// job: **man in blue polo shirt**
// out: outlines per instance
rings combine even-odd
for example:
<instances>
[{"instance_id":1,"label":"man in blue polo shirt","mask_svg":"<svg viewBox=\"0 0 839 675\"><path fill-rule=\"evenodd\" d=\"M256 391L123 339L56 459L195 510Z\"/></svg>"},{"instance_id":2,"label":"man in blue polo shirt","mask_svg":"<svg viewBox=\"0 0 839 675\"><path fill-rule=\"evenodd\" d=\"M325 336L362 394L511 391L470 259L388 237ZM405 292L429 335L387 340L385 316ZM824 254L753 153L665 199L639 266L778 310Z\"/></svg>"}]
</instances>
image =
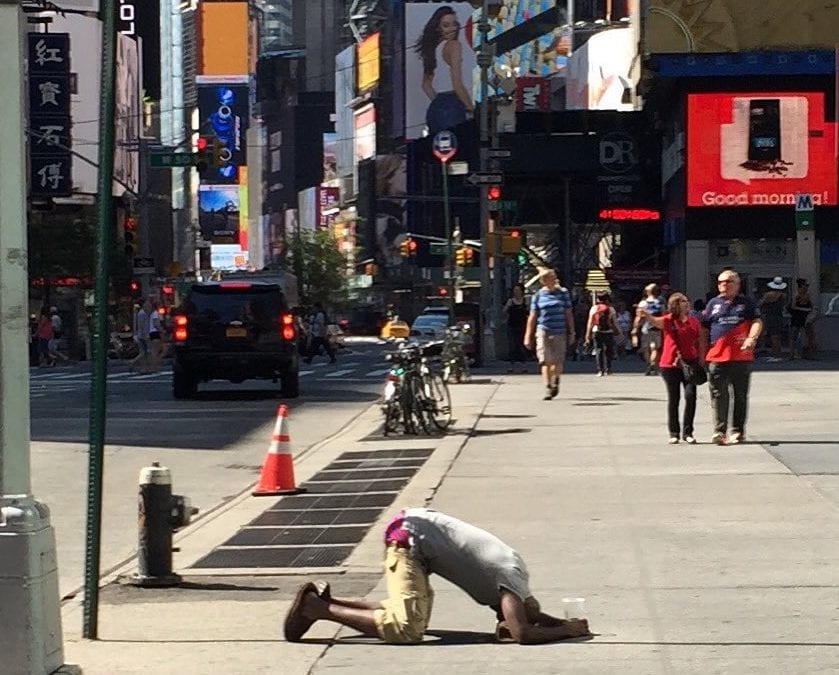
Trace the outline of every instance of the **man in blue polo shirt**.
<instances>
[{"instance_id":1,"label":"man in blue polo shirt","mask_svg":"<svg viewBox=\"0 0 839 675\"><path fill-rule=\"evenodd\" d=\"M739 275L734 270L725 270L719 274L717 282L720 293L709 301L702 315L703 332L701 348L707 347L705 359L709 369L709 382L714 418L714 431L712 442L718 445L735 445L745 441L745 424L747 415L748 393L755 347L763 326L757 307L753 300L741 294L740 289L741 284ZM731 434L727 439L729 411L729 388L733 394L733 404Z\"/></svg>"},{"instance_id":2,"label":"man in blue polo shirt","mask_svg":"<svg viewBox=\"0 0 839 675\"><path fill-rule=\"evenodd\" d=\"M538 277L542 286L533 296L524 339L524 345L531 350L535 347L545 386L545 394L542 400L551 400L557 396L559 389L559 382L563 369L567 348L576 342L572 302L569 293L564 287L559 286L557 276L552 269L542 268Z\"/></svg>"}]
</instances>

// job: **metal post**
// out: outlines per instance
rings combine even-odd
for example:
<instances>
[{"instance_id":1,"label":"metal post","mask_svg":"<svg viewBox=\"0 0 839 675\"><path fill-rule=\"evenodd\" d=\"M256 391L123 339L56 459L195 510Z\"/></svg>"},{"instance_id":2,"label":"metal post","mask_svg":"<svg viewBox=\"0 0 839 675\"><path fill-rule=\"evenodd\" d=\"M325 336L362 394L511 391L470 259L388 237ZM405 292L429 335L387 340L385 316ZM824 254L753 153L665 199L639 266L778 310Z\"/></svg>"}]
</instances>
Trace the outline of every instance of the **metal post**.
<instances>
[{"instance_id":1,"label":"metal post","mask_svg":"<svg viewBox=\"0 0 839 675\"><path fill-rule=\"evenodd\" d=\"M571 292L573 292L574 281L573 278L573 264L571 248L572 244L572 225L570 203L570 178L564 178L564 236L563 277L560 282Z\"/></svg>"},{"instance_id":2,"label":"metal post","mask_svg":"<svg viewBox=\"0 0 839 675\"><path fill-rule=\"evenodd\" d=\"M98 638L98 614L100 559L103 459L105 435L107 350L108 344L107 308L109 284L109 252L113 229L112 180L114 160L115 74L116 29L115 3L106 1L102 6L102 36L101 91L99 115L99 130L97 200L98 211L96 245L96 277L95 281L93 355L89 431L88 485L83 616L83 638L94 639Z\"/></svg>"},{"instance_id":3,"label":"metal post","mask_svg":"<svg viewBox=\"0 0 839 675\"><path fill-rule=\"evenodd\" d=\"M140 257L150 257L150 227L149 198L150 192L148 163L149 159L149 143L148 139L141 137L139 141L139 196L138 213L139 226L138 228ZM141 294L144 299L148 298L150 294L150 274L142 274L140 278Z\"/></svg>"},{"instance_id":4,"label":"metal post","mask_svg":"<svg viewBox=\"0 0 839 675\"><path fill-rule=\"evenodd\" d=\"M3 57L0 61L0 88L4 92L3 111L5 121L0 127L0 142L4 155L0 168L0 335L0 613L3 617L0 639L3 672L42 674L51 673L63 665L63 650L55 540L47 506L36 501L31 492L30 465L30 420L27 342L28 328L27 231L25 153L26 104L23 75L26 71L23 47L28 32L20 6L16 1L0 0L0 43L3 47Z\"/></svg>"},{"instance_id":5,"label":"metal post","mask_svg":"<svg viewBox=\"0 0 839 675\"><path fill-rule=\"evenodd\" d=\"M448 180L448 165L446 161L441 161L442 177L443 201L445 234L447 249L446 258L448 298L449 318L449 325L454 325L454 270L453 257L452 234L449 199Z\"/></svg>"},{"instance_id":6,"label":"metal post","mask_svg":"<svg viewBox=\"0 0 839 675\"><path fill-rule=\"evenodd\" d=\"M503 255L503 231L501 227L502 215L503 211L499 210L497 219L494 223L493 245L494 255L492 295L492 307L491 314L493 323L500 337L501 309L503 305L504 287L504 278L505 259ZM490 108L490 147L498 148L497 115L496 102L494 97ZM491 160L493 165L491 169L497 168L498 160Z\"/></svg>"},{"instance_id":7,"label":"metal post","mask_svg":"<svg viewBox=\"0 0 839 675\"><path fill-rule=\"evenodd\" d=\"M480 238L482 243L480 256L481 272L481 311L484 328L481 343L482 350L481 361L486 363L495 359L495 346L492 290L489 266L488 241L488 223L489 219L488 186L480 185ZM489 71L492 61L492 48L487 42L487 35L489 31L489 0L483 0L480 20L478 27L481 37L478 59L480 70L480 112L479 123L480 143L479 167L481 172L486 172L488 168L489 150Z\"/></svg>"}]
</instances>

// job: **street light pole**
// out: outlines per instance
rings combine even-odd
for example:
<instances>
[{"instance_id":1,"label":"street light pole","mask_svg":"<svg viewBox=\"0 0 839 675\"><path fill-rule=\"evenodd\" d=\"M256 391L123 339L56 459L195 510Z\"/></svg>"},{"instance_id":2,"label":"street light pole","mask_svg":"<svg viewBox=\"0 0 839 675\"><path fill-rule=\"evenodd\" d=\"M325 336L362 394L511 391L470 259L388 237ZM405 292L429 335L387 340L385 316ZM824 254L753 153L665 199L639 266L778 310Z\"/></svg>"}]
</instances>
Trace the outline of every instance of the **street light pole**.
<instances>
[{"instance_id":1,"label":"street light pole","mask_svg":"<svg viewBox=\"0 0 839 675\"><path fill-rule=\"evenodd\" d=\"M52 673L64 664L55 539L47 506L36 501L31 492L30 461L30 423L28 359L28 308L26 178L25 134L26 122L23 74L26 70L23 47L28 33L18 0L0 0L0 43L3 47L3 57L0 61L0 88L4 93L3 109L5 122L0 127L0 145L5 153L0 168L0 336L0 614L3 618L0 628L0 650L3 672L40 674Z\"/></svg>"},{"instance_id":2,"label":"street light pole","mask_svg":"<svg viewBox=\"0 0 839 675\"><path fill-rule=\"evenodd\" d=\"M495 317L493 293L489 267L488 238L489 234L488 225L489 217L488 186L480 185L480 238L482 243L480 256L481 270L481 312L484 326L481 342L482 350L481 359L485 363L495 360ZM488 170L489 154L489 72L493 59L493 47L488 44L489 22L489 7L492 0L482 0L482 7L478 29L480 33L480 47L477 59L480 70L480 105L479 128L480 139L479 150L479 170L483 173Z\"/></svg>"}]
</instances>

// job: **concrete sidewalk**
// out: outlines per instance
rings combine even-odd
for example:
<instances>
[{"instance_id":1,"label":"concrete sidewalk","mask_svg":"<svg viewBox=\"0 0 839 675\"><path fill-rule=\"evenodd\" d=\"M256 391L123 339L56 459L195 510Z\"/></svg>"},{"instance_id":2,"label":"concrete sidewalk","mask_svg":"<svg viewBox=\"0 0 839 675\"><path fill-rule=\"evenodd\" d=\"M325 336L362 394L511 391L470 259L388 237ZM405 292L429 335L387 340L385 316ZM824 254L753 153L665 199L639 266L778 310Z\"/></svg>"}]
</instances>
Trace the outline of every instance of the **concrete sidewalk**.
<instances>
[{"instance_id":1,"label":"concrete sidewalk","mask_svg":"<svg viewBox=\"0 0 839 675\"><path fill-rule=\"evenodd\" d=\"M753 375L748 444L736 447L710 446L710 411L706 389L697 414L698 446L667 446L664 385L659 378L630 373L595 379L590 363L571 364L557 401L541 402L542 388L535 375L477 377L474 383L452 387L458 418L456 431L438 442L435 453L398 498L395 508L426 503L495 532L522 553L530 568L533 590L547 610L559 612L562 596L582 595L595 638L591 641L530 647L493 644L494 615L440 579L433 579L437 597L430 635L421 647L390 647L323 622L315 625L302 644L286 644L281 637L281 619L303 575L202 577L190 575L184 588L152 591L106 584L100 601L100 641L81 641L80 599L64 606L65 661L81 665L85 673L355 673L372 672L435 673L447 669L461 672L572 673L819 673L839 671L839 478L838 379L834 370L763 368ZM268 506L245 496L215 518L179 535L177 565L185 567ZM381 521L340 569L328 575L335 595L380 595ZM378 410L371 409L352 433L308 454L296 469L302 481L342 451L377 447L362 440L378 422ZM427 439L398 441L401 446L431 447Z\"/></svg>"}]
</instances>

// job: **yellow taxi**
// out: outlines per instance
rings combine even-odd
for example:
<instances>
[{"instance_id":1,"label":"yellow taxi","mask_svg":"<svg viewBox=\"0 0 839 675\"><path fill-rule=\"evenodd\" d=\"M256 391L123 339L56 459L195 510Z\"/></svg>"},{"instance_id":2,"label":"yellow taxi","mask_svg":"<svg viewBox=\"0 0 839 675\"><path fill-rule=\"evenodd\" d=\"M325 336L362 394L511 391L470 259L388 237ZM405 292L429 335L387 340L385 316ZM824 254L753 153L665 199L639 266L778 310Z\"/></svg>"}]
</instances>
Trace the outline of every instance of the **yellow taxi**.
<instances>
[{"instance_id":1,"label":"yellow taxi","mask_svg":"<svg viewBox=\"0 0 839 675\"><path fill-rule=\"evenodd\" d=\"M380 338L383 339L405 339L409 337L410 331L410 326L404 321L397 318L387 321L381 329Z\"/></svg>"}]
</instances>

